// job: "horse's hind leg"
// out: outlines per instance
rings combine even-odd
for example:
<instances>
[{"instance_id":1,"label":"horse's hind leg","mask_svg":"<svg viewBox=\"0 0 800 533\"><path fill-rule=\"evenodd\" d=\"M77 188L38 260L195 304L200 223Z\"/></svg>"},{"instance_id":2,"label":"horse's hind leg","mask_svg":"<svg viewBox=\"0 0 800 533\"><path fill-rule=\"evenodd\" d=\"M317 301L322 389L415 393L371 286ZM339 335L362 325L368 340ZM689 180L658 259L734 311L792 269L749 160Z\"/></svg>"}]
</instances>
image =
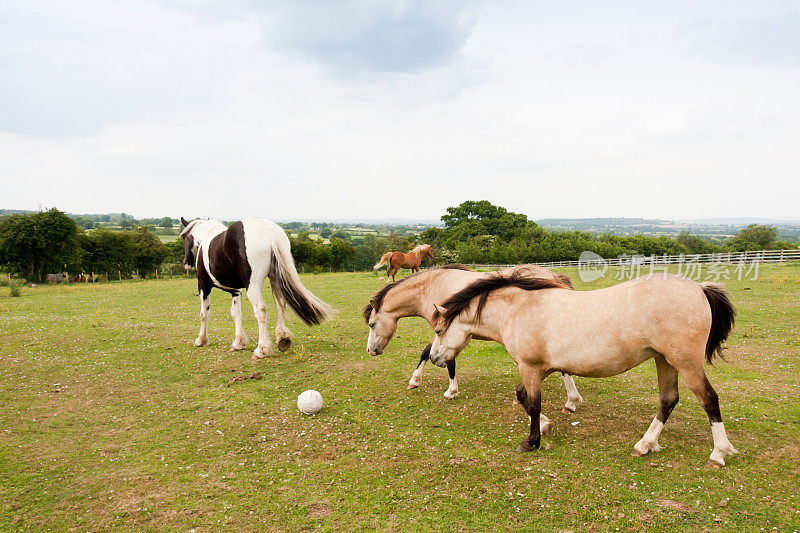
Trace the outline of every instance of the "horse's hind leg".
<instances>
[{"instance_id":1,"label":"horse's hind leg","mask_svg":"<svg viewBox=\"0 0 800 533\"><path fill-rule=\"evenodd\" d=\"M241 350L245 348L248 342L247 336L242 326L241 295L241 293L237 293L232 295L230 314L234 321L235 327L235 337L231 347L231 351Z\"/></svg>"},{"instance_id":2,"label":"horse's hind leg","mask_svg":"<svg viewBox=\"0 0 800 533\"><path fill-rule=\"evenodd\" d=\"M272 344L267 326L267 308L263 299L261 288L262 279L260 282L257 280L252 280L247 290L247 296L252 305L259 329L259 334L258 345L253 353L253 359L260 359L272 354L273 349Z\"/></svg>"},{"instance_id":3,"label":"horse's hind leg","mask_svg":"<svg viewBox=\"0 0 800 533\"><path fill-rule=\"evenodd\" d=\"M688 372L682 372L687 385L698 398L708 416L711 426L714 443L714 448L708 460L712 463L721 466L725 465L724 457L728 455L737 454L738 452L729 441L722 421L717 394L706 377L701 361L699 370Z\"/></svg>"},{"instance_id":4,"label":"horse's hind leg","mask_svg":"<svg viewBox=\"0 0 800 533\"><path fill-rule=\"evenodd\" d=\"M210 311L210 292L200 291L200 301L201 305L200 314L200 328L197 339L194 340L194 345L198 347L207 346L209 342L207 334L208 322Z\"/></svg>"},{"instance_id":5,"label":"horse's hind leg","mask_svg":"<svg viewBox=\"0 0 800 533\"><path fill-rule=\"evenodd\" d=\"M575 412L579 403L583 402L583 399L578 390L571 375L564 373L562 375L563 381L567 395L567 401L562 411L563 413L568 414Z\"/></svg>"},{"instance_id":6,"label":"horse's hind leg","mask_svg":"<svg viewBox=\"0 0 800 533\"><path fill-rule=\"evenodd\" d=\"M408 389L413 389L417 388L420 384L424 366L429 359L430 352L432 344L430 342L423 350L421 354L419 362L416 368L413 373L411 378L408 384Z\"/></svg>"},{"instance_id":7,"label":"horse's hind leg","mask_svg":"<svg viewBox=\"0 0 800 533\"><path fill-rule=\"evenodd\" d=\"M285 326L286 300L284 295L272 280L271 281L272 292L276 303L277 315L275 332L279 351L284 352L289 349L291 344L292 334L290 330Z\"/></svg>"},{"instance_id":8,"label":"horse's hind leg","mask_svg":"<svg viewBox=\"0 0 800 533\"><path fill-rule=\"evenodd\" d=\"M636 456L644 455L651 451L660 451L661 448L658 443L658 438L667 419L678 402L678 371L666 361L664 357L660 355L655 358L660 396L660 403L658 412L645 434L635 445L632 454Z\"/></svg>"},{"instance_id":9,"label":"horse's hind leg","mask_svg":"<svg viewBox=\"0 0 800 533\"><path fill-rule=\"evenodd\" d=\"M447 361L447 365L449 381L449 385L448 389L444 394L444 399L455 399L459 395L458 386L455 369L455 359Z\"/></svg>"}]
</instances>

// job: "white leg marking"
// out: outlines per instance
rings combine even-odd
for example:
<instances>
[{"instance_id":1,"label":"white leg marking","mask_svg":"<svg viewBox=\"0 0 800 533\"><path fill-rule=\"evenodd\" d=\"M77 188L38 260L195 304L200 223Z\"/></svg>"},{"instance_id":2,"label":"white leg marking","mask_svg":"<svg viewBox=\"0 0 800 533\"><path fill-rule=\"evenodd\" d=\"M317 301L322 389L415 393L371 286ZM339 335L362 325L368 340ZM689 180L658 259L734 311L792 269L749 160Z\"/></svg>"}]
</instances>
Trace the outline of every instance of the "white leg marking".
<instances>
[{"instance_id":1,"label":"white leg marking","mask_svg":"<svg viewBox=\"0 0 800 533\"><path fill-rule=\"evenodd\" d=\"M733 446L728 439L723 422L716 422L711 424L712 430L712 434L714 441L714 448L709 458L710 461L721 466L725 465L724 457L727 455L731 455L739 453Z\"/></svg>"},{"instance_id":2,"label":"white leg marking","mask_svg":"<svg viewBox=\"0 0 800 533\"><path fill-rule=\"evenodd\" d=\"M235 337L231 347L232 351L244 349L246 347L248 340L247 336L242 326L241 295L232 297L230 313L234 321L235 327Z\"/></svg>"},{"instance_id":3,"label":"white leg marking","mask_svg":"<svg viewBox=\"0 0 800 533\"><path fill-rule=\"evenodd\" d=\"M197 339L194 340L194 345L198 347L205 346L209 344L207 333L210 303L210 294L204 300L201 294L200 301L201 306L200 313L200 320L201 318L200 328Z\"/></svg>"},{"instance_id":4,"label":"white leg marking","mask_svg":"<svg viewBox=\"0 0 800 533\"><path fill-rule=\"evenodd\" d=\"M552 429L552 423L550 419L544 414L540 413L539 423L540 429L540 434L543 436L550 436ZM530 424L531 418L528 414L528 420Z\"/></svg>"},{"instance_id":5,"label":"white leg marking","mask_svg":"<svg viewBox=\"0 0 800 533\"><path fill-rule=\"evenodd\" d=\"M247 291L247 295L253 307L254 314L258 322L259 330L259 334L258 345L253 353L253 359L260 359L271 355L273 351L272 342L268 331L267 322L267 309L263 299L259 285L251 284Z\"/></svg>"},{"instance_id":6,"label":"white leg marking","mask_svg":"<svg viewBox=\"0 0 800 533\"><path fill-rule=\"evenodd\" d=\"M444 394L445 399L452 399L456 398L459 394L457 378L455 377L449 379L449 386L448 390Z\"/></svg>"},{"instance_id":7,"label":"white leg marking","mask_svg":"<svg viewBox=\"0 0 800 533\"><path fill-rule=\"evenodd\" d=\"M423 371L425 365L425 361L421 361L416 368L412 374L412 376L408 384L408 389L413 389L418 387L421 383L421 379Z\"/></svg>"},{"instance_id":8,"label":"white leg marking","mask_svg":"<svg viewBox=\"0 0 800 533\"><path fill-rule=\"evenodd\" d=\"M570 413L575 412L579 403L583 402L583 399L578 390L571 375L567 374L563 374L562 376L567 395L568 398L563 410L564 413Z\"/></svg>"},{"instance_id":9,"label":"white leg marking","mask_svg":"<svg viewBox=\"0 0 800 533\"><path fill-rule=\"evenodd\" d=\"M633 455L641 456L646 454L650 451L656 452L662 450L658 443L658 438L664 426L664 424L655 417L641 440L636 443L634 447Z\"/></svg>"}]
</instances>

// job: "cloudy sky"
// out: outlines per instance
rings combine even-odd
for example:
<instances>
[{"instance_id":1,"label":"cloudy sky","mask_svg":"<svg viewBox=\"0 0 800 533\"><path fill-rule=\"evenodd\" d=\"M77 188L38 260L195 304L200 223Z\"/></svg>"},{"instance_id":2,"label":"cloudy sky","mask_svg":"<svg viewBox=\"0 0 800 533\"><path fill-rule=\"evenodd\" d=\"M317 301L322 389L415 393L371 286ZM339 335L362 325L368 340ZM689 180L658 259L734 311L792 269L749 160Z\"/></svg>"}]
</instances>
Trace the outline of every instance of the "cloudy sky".
<instances>
[{"instance_id":1,"label":"cloudy sky","mask_svg":"<svg viewBox=\"0 0 800 533\"><path fill-rule=\"evenodd\" d=\"M484 198L533 218L614 216L676 218L749 216L800 219L800 1L618 2L259 1L251 0L75 1L0 0L0 208L34 209L53 206L76 213L124 211L138 217L165 216L236 218L255 215L273 219L396 218L437 219L447 206Z\"/></svg>"}]
</instances>

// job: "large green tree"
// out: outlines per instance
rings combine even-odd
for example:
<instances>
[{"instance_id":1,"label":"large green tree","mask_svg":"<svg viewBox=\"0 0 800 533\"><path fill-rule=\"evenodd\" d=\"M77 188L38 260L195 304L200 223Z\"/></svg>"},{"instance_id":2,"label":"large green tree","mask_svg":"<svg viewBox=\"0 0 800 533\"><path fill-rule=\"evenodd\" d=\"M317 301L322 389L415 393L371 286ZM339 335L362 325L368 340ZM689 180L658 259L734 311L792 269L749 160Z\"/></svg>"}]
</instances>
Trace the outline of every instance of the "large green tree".
<instances>
[{"instance_id":1,"label":"large green tree","mask_svg":"<svg viewBox=\"0 0 800 533\"><path fill-rule=\"evenodd\" d=\"M483 235L495 235L506 241L511 240L525 227L536 224L527 219L526 215L511 212L501 206L496 206L485 200L479 201L466 201L456 207L447 207L447 213L440 218L445 224L445 228L449 243L464 242L471 238Z\"/></svg>"},{"instance_id":2,"label":"large green tree","mask_svg":"<svg viewBox=\"0 0 800 533\"><path fill-rule=\"evenodd\" d=\"M12 215L0 221L0 264L13 273L26 278L29 281L41 281L44 274L62 271L69 268L78 261L81 251L78 242L80 232L74 220L59 210L54 208L42 212L20 215Z\"/></svg>"}]
</instances>

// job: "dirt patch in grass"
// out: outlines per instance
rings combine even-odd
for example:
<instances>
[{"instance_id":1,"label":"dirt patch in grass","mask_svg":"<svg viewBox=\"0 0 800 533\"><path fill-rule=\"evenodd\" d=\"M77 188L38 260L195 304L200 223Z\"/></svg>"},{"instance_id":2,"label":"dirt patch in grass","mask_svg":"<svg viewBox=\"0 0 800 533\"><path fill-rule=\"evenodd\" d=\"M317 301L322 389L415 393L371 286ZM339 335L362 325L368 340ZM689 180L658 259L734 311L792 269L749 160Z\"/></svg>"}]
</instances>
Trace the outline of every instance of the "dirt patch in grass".
<instances>
[{"instance_id":1,"label":"dirt patch in grass","mask_svg":"<svg viewBox=\"0 0 800 533\"><path fill-rule=\"evenodd\" d=\"M333 508L325 504L315 503L308 506L308 512L310 517L315 519L324 518L331 515L333 512Z\"/></svg>"}]
</instances>

